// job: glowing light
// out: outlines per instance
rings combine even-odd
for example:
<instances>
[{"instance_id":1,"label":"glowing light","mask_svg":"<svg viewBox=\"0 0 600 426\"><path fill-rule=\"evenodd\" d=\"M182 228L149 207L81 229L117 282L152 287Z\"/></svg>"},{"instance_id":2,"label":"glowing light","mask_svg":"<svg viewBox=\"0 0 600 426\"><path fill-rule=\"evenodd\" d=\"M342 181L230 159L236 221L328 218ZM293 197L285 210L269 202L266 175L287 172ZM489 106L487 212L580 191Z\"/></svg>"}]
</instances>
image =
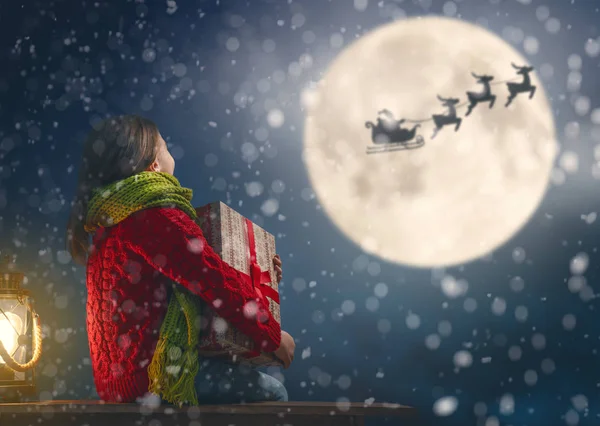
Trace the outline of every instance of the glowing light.
<instances>
[{"instance_id":1,"label":"glowing light","mask_svg":"<svg viewBox=\"0 0 600 426\"><path fill-rule=\"evenodd\" d=\"M23 323L19 316L10 312L3 313L0 313L0 341L11 356L18 347L18 339L19 335L16 331L22 331ZM4 362L0 357L0 364L4 364Z\"/></svg>"}]
</instances>

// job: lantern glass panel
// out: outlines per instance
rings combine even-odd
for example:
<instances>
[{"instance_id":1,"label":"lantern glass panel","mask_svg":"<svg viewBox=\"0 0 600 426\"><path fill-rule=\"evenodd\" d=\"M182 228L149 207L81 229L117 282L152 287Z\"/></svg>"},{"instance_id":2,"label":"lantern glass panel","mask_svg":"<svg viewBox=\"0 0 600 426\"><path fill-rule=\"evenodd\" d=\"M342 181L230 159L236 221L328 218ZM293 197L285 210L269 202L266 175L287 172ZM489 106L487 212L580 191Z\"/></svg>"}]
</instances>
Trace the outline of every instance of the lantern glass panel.
<instances>
[{"instance_id":1,"label":"lantern glass panel","mask_svg":"<svg viewBox=\"0 0 600 426\"><path fill-rule=\"evenodd\" d=\"M30 324L30 318L27 307L27 297L23 295L18 297L10 295L2 295L0 298L0 339L11 356L19 363L24 363L26 360L28 347L31 343L31 338L18 337L27 335ZM25 380L25 373L16 373L15 380ZM6 363L0 358L0 366Z\"/></svg>"}]
</instances>

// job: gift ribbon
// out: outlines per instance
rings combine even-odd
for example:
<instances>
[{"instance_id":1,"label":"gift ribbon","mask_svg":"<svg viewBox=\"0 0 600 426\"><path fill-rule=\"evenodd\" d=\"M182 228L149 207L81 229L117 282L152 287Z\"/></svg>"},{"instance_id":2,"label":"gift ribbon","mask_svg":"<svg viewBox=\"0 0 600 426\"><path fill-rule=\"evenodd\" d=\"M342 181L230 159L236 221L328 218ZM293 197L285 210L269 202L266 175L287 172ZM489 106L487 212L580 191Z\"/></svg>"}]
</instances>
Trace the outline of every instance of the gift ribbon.
<instances>
[{"instance_id":1,"label":"gift ribbon","mask_svg":"<svg viewBox=\"0 0 600 426\"><path fill-rule=\"evenodd\" d=\"M250 256L250 275L251 281L256 293L260 299L264 300L268 307L269 304L268 297L278 304L280 303L279 294L277 291L268 285L272 281L271 276L269 271L262 271L256 260L256 253L255 240L253 228L253 224L249 219L245 219L246 224ZM247 354L248 358L259 356L262 352L259 350L254 350Z\"/></svg>"},{"instance_id":2,"label":"gift ribbon","mask_svg":"<svg viewBox=\"0 0 600 426\"><path fill-rule=\"evenodd\" d=\"M269 303L266 297L270 298L274 301L279 304L280 301L278 292L267 284L271 283L272 279L269 271L262 271L256 260L256 255L255 240L252 222L248 219L245 219L247 227L247 231L250 255L250 275L253 286L258 296L265 301L268 305Z\"/></svg>"}]
</instances>

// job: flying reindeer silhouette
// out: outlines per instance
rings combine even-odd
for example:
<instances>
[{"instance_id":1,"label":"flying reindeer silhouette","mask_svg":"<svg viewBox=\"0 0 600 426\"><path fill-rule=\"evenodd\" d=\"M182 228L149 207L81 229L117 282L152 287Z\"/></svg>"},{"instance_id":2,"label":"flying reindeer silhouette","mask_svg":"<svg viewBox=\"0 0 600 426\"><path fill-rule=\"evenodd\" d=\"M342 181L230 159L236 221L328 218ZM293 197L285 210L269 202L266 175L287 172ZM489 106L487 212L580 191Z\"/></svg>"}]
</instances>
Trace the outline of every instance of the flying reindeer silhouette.
<instances>
[{"instance_id":1,"label":"flying reindeer silhouette","mask_svg":"<svg viewBox=\"0 0 600 426\"><path fill-rule=\"evenodd\" d=\"M442 128L447 125L455 124L455 131L457 131L460 127L462 119L456 116L456 106L459 102L459 98L443 98L438 95L437 94L437 98L442 102L442 105L448 108L448 112L444 115L440 114L435 114L431 116L436 126L433 133L432 140Z\"/></svg>"},{"instance_id":2,"label":"flying reindeer silhouette","mask_svg":"<svg viewBox=\"0 0 600 426\"><path fill-rule=\"evenodd\" d=\"M529 73L533 71L535 67L525 66L518 66L511 62L512 67L518 70L517 73L523 76L523 80L518 83L511 82L507 83L507 86L510 94L504 107L506 107L511 104L512 100L520 93L530 92L529 99L531 99L534 95L536 90L536 86L532 85Z\"/></svg>"},{"instance_id":3,"label":"flying reindeer silhouette","mask_svg":"<svg viewBox=\"0 0 600 426\"><path fill-rule=\"evenodd\" d=\"M480 76L475 74L476 73L471 72L472 76L476 78L478 83L482 84L484 88L483 92L467 92L467 96L469 101L468 109L465 115L468 116L476 105L481 102L490 102L489 107L491 109L495 102L496 96L491 93L490 83L494 78L493 76L485 75Z\"/></svg>"}]
</instances>

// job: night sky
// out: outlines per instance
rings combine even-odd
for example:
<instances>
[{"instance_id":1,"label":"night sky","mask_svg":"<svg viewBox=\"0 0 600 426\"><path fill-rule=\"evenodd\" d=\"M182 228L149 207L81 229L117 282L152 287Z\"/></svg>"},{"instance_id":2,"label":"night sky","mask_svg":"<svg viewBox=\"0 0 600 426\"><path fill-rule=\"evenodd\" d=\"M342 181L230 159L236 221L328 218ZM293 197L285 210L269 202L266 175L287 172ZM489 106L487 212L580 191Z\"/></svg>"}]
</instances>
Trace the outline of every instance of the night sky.
<instances>
[{"instance_id":1,"label":"night sky","mask_svg":"<svg viewBox=\"0 0 600 426\"><path fill-rule=\"evenodd\" d=\"M64 230L74 189L83 138L95 122L110 115L136 113L156 121L176 160L175 174L183 185L193 189L195 206L221 199L275 235L285 271L281 287L283 328L297 339L296 359L289 371L269 371L284 381L292 400L396 402L416 406L431 425L583 425L600 423L598 400L600 389L599 340L596 296L599 258L596 243L600 235L596 213L600 208L597 186L600 175L600 18L597 0L465 0L453 2L438 0L375 1L371 0L127 1L36 1L0 3L0 251L16 255L19 268L25 272L44 326L44 354L39 366L39 399L95 399L85 325L84 268L75 267L64 250ZM302 160L302 89L318 79L337 54L355 38L391 20L428 14L448 15L484 26L514 46L535 66L551 101L561 148L546 196L531 220L517 235L486 258L446 270L411 269L366 254L342 234L319 206ZM444 290L452 279L467 284L467 292L456 297ZM268 112L278 109L283 113L283 125L274 127ZM437 411L439 401L458 403L451 414Z\"/></svg>"}]
</instances>

